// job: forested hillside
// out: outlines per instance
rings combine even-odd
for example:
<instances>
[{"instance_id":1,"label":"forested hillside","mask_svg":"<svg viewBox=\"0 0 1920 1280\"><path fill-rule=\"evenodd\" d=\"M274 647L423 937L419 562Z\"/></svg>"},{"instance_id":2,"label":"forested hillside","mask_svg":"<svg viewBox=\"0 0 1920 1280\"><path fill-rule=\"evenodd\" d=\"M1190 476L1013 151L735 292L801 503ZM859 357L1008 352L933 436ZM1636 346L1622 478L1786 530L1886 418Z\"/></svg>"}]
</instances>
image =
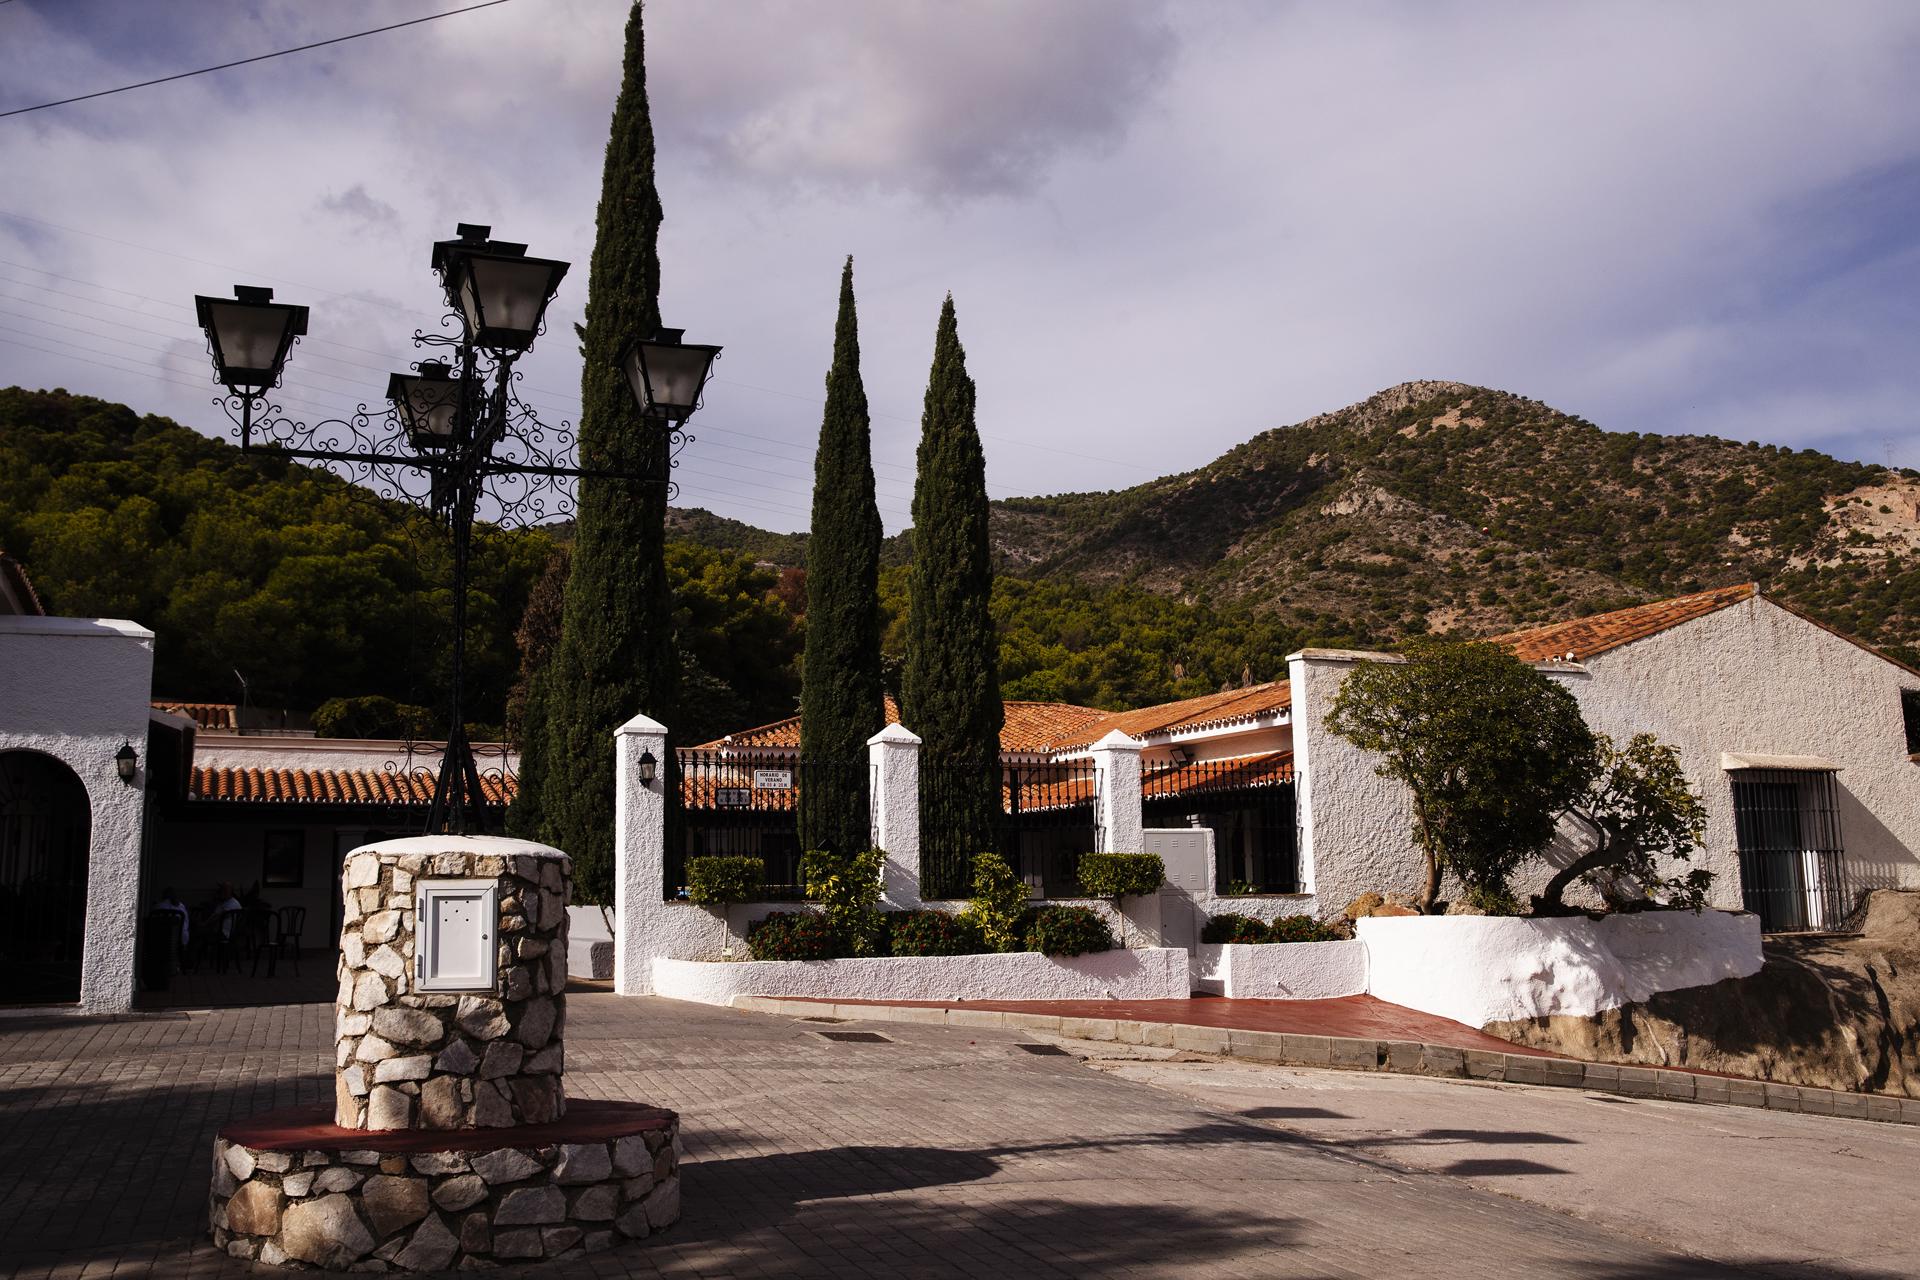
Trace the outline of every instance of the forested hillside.
<instances>
[{"instance_id":1,"label":"forested hillside","mask_svg":"<svg viewBox=\"0 0 1920 1280\"><path fill-rule=\"evenodd\" d=\"M1840 628L1910 659L1920 657L1920 476L1759 443L1611 432L1512 394L1451 383L1409 383L1343 410L1264 433L1202 468L1123 491L996 502L992 530L1000 569L994 599L1004 695L1121 708L1283 675L1285 653L1303 644L1386 645L1429 630L1483 633L1747 579ZM377 500L307 467L248 456L176 424L84 396L0 390L0 544L26 563L52 610L135 618L158 632L156 692L189 699L233 700L242 671L256 704L309 711L331 698L377 695L433 708L444 697L448 601L443 547L408 507ZM669 564L689 710L685 741L792 714L803 631L805 535L771 533L697 509L671 513ZM473 717L499 725L519 660L513 634L563 528L482 536L474 594ZM898 677L911 535L889 540L881 586L888 665Z\"/></svg>"}]
</instances>

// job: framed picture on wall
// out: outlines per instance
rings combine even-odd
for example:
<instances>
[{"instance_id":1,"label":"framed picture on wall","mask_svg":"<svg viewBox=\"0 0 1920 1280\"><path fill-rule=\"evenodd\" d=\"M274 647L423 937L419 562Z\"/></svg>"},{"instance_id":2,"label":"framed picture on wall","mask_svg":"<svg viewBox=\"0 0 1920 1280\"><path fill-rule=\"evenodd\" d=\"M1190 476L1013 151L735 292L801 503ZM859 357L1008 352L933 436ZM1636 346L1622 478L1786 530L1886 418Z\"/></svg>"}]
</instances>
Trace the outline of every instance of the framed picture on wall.
<instances>
[{"instance_id":1,"label":"framed picture on wall","mask_svg":"<svg viewBox=\"0 0 1920 1280\"><path fill-rule=\"evenodd\" d=\"M305 831L300 829L267 830L264 839L263 870L261 880L263 887L301 887L303 883Z\"/></svg>"}]
</instances>

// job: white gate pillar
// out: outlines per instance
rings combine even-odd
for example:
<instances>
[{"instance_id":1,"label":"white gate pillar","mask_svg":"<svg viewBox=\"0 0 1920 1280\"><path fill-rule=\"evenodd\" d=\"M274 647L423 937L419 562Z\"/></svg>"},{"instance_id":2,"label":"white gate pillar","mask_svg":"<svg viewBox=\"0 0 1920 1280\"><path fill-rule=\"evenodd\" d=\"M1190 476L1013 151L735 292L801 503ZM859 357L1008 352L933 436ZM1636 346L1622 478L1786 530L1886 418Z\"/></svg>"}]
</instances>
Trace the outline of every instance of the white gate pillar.
<instances>
[{"instance_id":1,"label":"white gate pillar","mask_svg":"<svg viewBox=\"0 0 1920 1280\"><path fill-rule=\"evenodd\" d=\"M871 835L874 847L886 850L886 860L883 875L883 897L888 906L899 911L921 906L919 792L920 737L894 721L868 741L871 794Z\"/></svg>"},{"instance_id":2,"label":"white gate pillar","mask_svg":"<svg viewBox=\"0 0 1920 1280\"><path fill-rule=\"evenodd\" d=\"M614 925L614 984L619 994L647 994L651 989L651 959L646 949L647 921L663 907L666 851L666 785L670 775L666 726L642 713L616 729ZM643 785L640 776L642 755L653 757L653 780Z\"/></svg>"},{"instance_id":3,"label":"white gate pillar","mask_svg":"<svg viewBox=\"0 0 1920 1280\"><path fill-rule=\"evenodd\" d=\"M1093 745L1091 751L1096 781L1096 820L1098 827L1099 852L1140 853L1144 847L1142 807L1142 774L1141 753L1145 744L1115 729Z\"/></svg>"}]
</instances>

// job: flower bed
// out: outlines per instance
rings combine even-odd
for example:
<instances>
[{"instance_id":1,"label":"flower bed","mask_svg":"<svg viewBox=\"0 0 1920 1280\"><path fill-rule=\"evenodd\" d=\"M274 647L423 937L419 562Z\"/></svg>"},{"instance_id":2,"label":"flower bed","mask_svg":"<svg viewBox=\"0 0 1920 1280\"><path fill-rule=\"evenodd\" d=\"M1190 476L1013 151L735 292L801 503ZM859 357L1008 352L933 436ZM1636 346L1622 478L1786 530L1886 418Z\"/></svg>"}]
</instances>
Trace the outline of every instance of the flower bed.
<instances>
[{"instance_id":1,"label":"flower bed","mask_svg":"<svg viewBox=\"0 0 1920 1280\"><path fill-rule=\"evenodd\" d=\"M1158 999L1186 998L1189 994L1188 954L1178 947L1106 951L1058 959L1034 952L939 956L903 956L807 961L710 962L655 958L652 963L653 991L662 996L728 1006L738 996L779 996L853 1000Z\"/></svg>"},{"instance_id":2,"label":"flower bed","mask_svg":"<svg viewBox=\"0 0 1920 1280\"><path fill-rule=\"evenodd\" d=\"M1193 984L1197 990L1233 998L1278 999L1325 999L1360 994L1368 990L1368 956L1366 944L1355 940L1253 943L1202 943L1195 950Z\"/></svg>"},{"instance_id":3,"label":"flower bed","mask_svg":"<svg viewBox=\"0 0 1920 1280\"><path fill-rule=\"evenodd\" d=\"M1358 935L1368 948L1368 991L1384 1000L1447 1017L1479 1029L1490 1023L1557 1015L1585 1016L1647 999L1658 992L1705 985L1757 973L1762 966L1760 924L1755 915L1708 910L1697 914L1689 911L1652 911L1612 915L1540 918L1454 916L1370 917L1355 922Z\"/></svg>"}]
</instances>

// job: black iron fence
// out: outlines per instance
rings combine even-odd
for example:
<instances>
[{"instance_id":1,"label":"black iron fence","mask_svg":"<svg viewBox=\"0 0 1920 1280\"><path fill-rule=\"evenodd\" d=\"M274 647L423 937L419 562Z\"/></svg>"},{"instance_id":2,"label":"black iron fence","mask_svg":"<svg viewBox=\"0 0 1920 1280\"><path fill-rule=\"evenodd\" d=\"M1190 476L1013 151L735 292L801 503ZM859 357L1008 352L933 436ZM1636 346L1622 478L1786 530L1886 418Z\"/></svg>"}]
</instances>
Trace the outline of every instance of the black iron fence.
<instances>
[{"instance_id":1,"label":"black iron fence","mask_svg":"<svg viewBox=\"0 0 1920 1280\"><path fill-rule=\"evenodd\" d=\"M1216 859L1216 891L1221 894L1298 892L1299 886L1295 784L1291 756L1285 753L1229 759L1181 762L1147 769L1142 782L1143 823L1149 828L1200 826L1213 830Z\"/></svg>"},{"instance_id":2,"label":"black iron fence","mask_svg":"<svg viewBox=\"0 0 1920 1280\"><path fill-rule=\"evenodd\" d=\"M0 752L0 959L7 969L7 1000L31 1003L74 1001L80 996L91 809L84 785L65 764L33 751Z\"/></svg>"},{"instance_id":3,"label":"black iron fence","mask_svg":"<svg viewBox=\"0 0 1920 1280\"><path fill-rule=\"evenodd\" d=\"M700 855L758 856L763 861L767 900L804 897L799 863L802 852L817 842L809 841L800 795L806 785L834 786L838 793L870 794L868 761L806 760L787 753L691 748L676 751L682 805L677 839L669 839L665 872L665 897L676 898L685 890L687 860Z\"/></svg>"},{"instance_id":4,"label":"black iron fence","mask_svg":"<svg viewBox=\"0 0 1920 1280\"><path fill-rule=\"evenodd\" d=\"M1751 769L1736 771L1732 784L1744 906L1760 917L1763 930L1770 932L1813 931L1843 928L1857 895L1846 868L1833 773L1812 771Z\"/></svg>"},{"instance_id":5,"label":"black iron fence","mask_svg":"<svg viewBox=\"0 0 1920 1280\"><path fill-rule=\"evenodd\" d=\"M1083 892L1077 875L1080 855L1098 848L1095 771L1091 760L1005 765L1002 771L1002 819L1000 827L1000 849L1010 866L1043 898L1079 897Z\"/></svg>"},{"instance_id":6,"label":"black iron fence","mask_svg":"<svg viewBox=\"0 0 1920 1280\"><path fill-rule=\"evenodd\" d=\"M1094 768L1091 761L1049 762L1023 764L960 762L923 757L920 767L921 894L928 899L959 898L972 895L972 857L985 850L997 850L1039 896L1054 898L1079 896L1078 865L1080 855L1097 847Z\"/></svg>"}]
</instances>

